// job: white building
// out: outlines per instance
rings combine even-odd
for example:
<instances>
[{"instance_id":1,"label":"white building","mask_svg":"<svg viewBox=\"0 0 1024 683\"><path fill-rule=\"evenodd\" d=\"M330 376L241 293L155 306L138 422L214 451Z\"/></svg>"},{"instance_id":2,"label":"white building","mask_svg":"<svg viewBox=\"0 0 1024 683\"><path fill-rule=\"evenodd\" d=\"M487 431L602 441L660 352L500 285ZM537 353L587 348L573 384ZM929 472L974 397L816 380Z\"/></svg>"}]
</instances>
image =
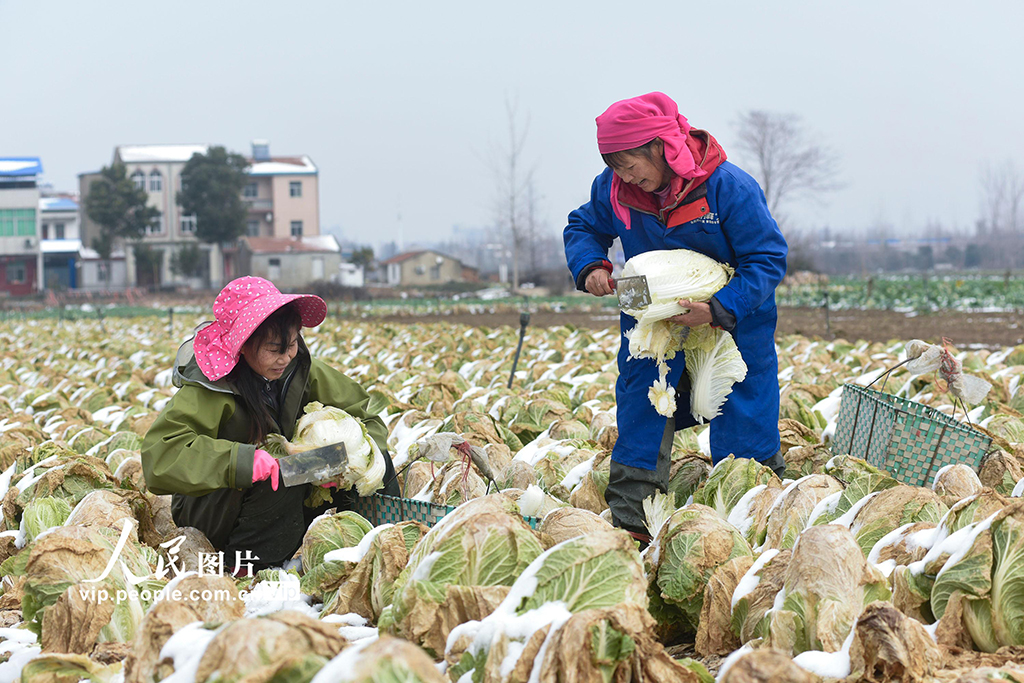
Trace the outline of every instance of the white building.
<instances>
[{"instance_id":1,"label":"white building","mask_svg":"<svg viewBox=\"0 0 1024 683\"><path fill-rule=\"evenodd\" d=\"M61 290L78 288L80 279L78 268L79 253L82 246L79 231L79 203L69 196L45 196L40 198L38 204L40 219L40 249L42 256L42 274L41 281L44 288Z\"/></svg>"}]
</instances>

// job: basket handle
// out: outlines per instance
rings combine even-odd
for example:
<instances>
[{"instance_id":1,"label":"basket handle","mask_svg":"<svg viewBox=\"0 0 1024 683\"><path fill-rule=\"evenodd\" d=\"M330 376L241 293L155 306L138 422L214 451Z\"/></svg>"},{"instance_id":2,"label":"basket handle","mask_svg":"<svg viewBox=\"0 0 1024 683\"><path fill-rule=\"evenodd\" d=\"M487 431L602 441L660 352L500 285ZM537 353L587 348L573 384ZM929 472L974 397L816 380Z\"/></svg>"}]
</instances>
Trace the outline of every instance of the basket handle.
<instances>
[{"instance_id":1,"label":"basket handle","mask_svg":"<svg viewBox=\"0 0 1024 683\"><path fill-rule=\"evenodd\" d=\"M880 389L884 391L885 386L890 374L900 367L907 364L912 360L914 360L909 358L888 369L869 383L865 388L870 388L880 379L885 378Z\"/></svg>"}]
</instances>

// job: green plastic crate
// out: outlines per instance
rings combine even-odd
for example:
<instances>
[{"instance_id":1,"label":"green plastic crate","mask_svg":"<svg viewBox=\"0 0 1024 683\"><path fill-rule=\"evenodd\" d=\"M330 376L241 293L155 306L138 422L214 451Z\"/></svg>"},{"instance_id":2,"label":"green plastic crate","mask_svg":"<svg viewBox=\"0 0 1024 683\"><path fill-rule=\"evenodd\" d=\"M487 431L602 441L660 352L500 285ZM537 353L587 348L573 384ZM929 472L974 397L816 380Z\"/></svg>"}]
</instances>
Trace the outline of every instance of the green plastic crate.
<instances>
[{"instance_id":1,"label":"green plastic crate","mask_svg":"<svg viewBox=\"0 0 1024 683\"><path fill-rule=\"evenodd\" d=\"M405 498L400 498L382 494L375 494L371 496L357 498L354 510L376 526L404 521L417 521L431 528L449 513L456 509L452 506L442 505ZM538 528L541 520L536 517L524 516L524 520L534 529Z\"/></svg>"},{"instance_id":2,"label":"green plastic crate","mask_svg":"<svg viewBox=\"0 0 1024 683\"><path fill-rule=\"evenodd\" d=\"M873 465L887 471L904 484L929 487L937 471L945 465L960 463L968 465L977 470L984 455L990 450L992 443L989 437L932 408L919 403L856 385L846 384L843 388L838 421L831 452L861 458Z\"/></svg>"}]
</instances>

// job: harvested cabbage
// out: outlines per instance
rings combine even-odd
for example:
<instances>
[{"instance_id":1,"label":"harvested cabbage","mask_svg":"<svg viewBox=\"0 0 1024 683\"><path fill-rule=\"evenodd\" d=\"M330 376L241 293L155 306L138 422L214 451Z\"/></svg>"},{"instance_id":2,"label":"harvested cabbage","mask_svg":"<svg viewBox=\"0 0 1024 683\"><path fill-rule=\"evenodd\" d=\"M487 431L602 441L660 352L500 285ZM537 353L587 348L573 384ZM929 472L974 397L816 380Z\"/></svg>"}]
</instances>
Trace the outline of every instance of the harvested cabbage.
<instances>
[{"instance_id":1,"label":"harvested cabbage","mask_svg":"<svg viewBox=\"0 0 1024 683\"><path fill-rule=\"evenodd\" d=\"M641 310L627 309L626 313L638 319L641 327L686 312L677 302L682 299L697 301L707 301L710 297L729 282L733 269L695 251L683 249L644 252L629 259L623 268L622 277L646 276L650 290L651 304Z\"/></svg>"},{"instance_id":2,"label":"harvested cabbage","mask_svg":"<svg viewBox=\"0 0 1024 683\"><path fill-rule=\"evenodd\" d=\"M727 284L733 272L731 268L697 252L685 249L645 252L628 260L623 270L622 277L646 276L652 303L641 309L623 309L628 314L638 319L637 326L626 332L630 358L651 359L657 363L659 375L647 396L659 414L671 417L676 411L674 388L667 383L668 367L666 361L674 358L679 351L685 350L687 370L691 379L691 412L700 421L709 420L718 414L733 384L745 378L747 369L730 334L704 325L690 329L666 319L687 312L678 302L682 299L705 301Z\"/></svg>"},{"instance_id":3,"label":"harvested cabbage","mask_svg":"<svg viewBox=\"0 0 1024 683\"><path fill-rule=\"evenodd\" d=\"M288 441L280 434L269 434L266 450L279 457L294 454L333 444L344 443L347 451L348 463L344 473L333 482L342 490L350 490L354 486L360 496L368 496L382 487L385 470L385 460L379 448L360 420L341 409L314 401L305 406L303 416L298 420L292 441Z\"/></svg>"}]
</instances>

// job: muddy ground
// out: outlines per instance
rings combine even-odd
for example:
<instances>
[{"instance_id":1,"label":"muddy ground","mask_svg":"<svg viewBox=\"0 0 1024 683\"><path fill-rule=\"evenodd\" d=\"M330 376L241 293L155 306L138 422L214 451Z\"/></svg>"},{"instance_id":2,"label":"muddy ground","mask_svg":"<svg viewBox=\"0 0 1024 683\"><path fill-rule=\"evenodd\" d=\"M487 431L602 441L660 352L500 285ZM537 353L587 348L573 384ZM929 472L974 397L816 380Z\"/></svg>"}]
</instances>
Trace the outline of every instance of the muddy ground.
<instances>
[{"instance_id":1,"label":"muddy ground","mask_svg":"<svg viewBox=\"0 0 1024 683\"><path fill-rule=\"evenodd\" d=\"M819 308L781 308L779 314L779 334L799 334L826 339L841 338L852 340L885 341L918 338L935 343L945 336L957 347L994 348L1024 344L1024 314L1019 312L979 313L965 313L950 311L926 314L909 314L880 310L829 311L827 323L825 311ZM595 329L617 326L619 316L609 313L600 314L577 312L556 313L550 312L536 312L531 315L530 325L544 327L568 324ZM391 322L444 322L492 327L502 325L519 326L518 313L473 314L421 316L414 318L396 316L383 319Z\"/></svg>"}]
</instances>

